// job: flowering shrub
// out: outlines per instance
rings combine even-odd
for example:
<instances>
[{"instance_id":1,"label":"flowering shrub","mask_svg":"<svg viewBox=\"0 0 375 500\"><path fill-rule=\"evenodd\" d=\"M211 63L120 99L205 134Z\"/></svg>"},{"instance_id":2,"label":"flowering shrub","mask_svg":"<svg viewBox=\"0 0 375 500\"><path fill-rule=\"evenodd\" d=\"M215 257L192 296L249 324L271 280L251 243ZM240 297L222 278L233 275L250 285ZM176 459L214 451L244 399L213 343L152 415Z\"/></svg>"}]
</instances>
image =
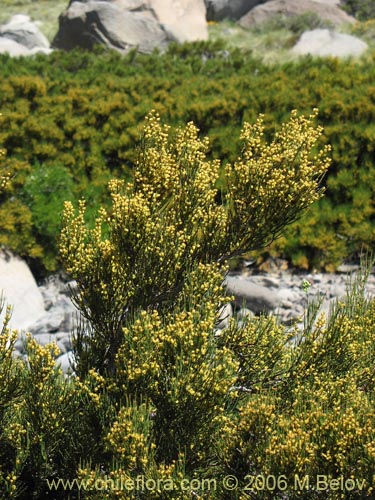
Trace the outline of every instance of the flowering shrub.
<instances>
[{"instance_id":1,"label":"flowering shrub","mask_svg":"<svg viewBox=\"0 0 375 500\"><path fill-rule=\"evenodd\" d=\"M113 362L123 334L121 329L126 319L141 309L153 308L161 311L172 307L186 279L197 264L223 263L233 255L261 247L276 237L284 226L296 219L301 211L321 196L319 181L329 166L328 147L313 152L321 132L320 127L313 127L314 114L308 118L298 116L295 111L269 144L265 141L261 117L254 125L246 124L241 135L243 146L241 154L237 161L224 167L225 195L218 192L217 185L221 168L219 161L206 159L208 140L199 138L197 128L191 122L170 138L169 128L160 124L159 117L152 112L148 117L132 184L114 179L110 184L112 206L110 210L101 209L94 228L89 230L85 223L85 205L82 200L77 216L71 203L66 203L60 242L61 254L68 273L78 282L79 293L75 299L83 315L90 323L90 331L81 333L77 339L77 355L83 361L77 372L85 372L94 365L105 371Z\"/></svg>"},{"instance_id":2,"label":"flowering shrub","mask_svg":"<svg viewBox=\"0 0 375 500\"><path fill-rule=\"evenodd\" d=\"M234 164L224 165L206 158L208 143L191 123L172 134L154 112L148 116L133 180L129 185L114 179L110 184L111 208L100 208L94 228L86 226L83 200L76 213L71 202L66 203L60 245L67 270L77 281L76 303L84 319L77 329L74 340L75 374L66 378L55 364L57 345L39 346L31 336L25 336L26 359L14 359L12 354L17 332L10 332L8 313L0 337L0 490L2 498L71 499L239 500L252 498L275 499L307 499L372 498L374 494L375 438L374 423L375 302L365 298L365 272L350 284L346 298L336 304L327 317L319 314L319 302L309 304L305 314L303 330L278 324L277 318L249 317L240 322L233 318L226 329L216 329L228 300L223 282L229 256L260 246L280 233L283 225L295 219L300 211L322 195L319 182L329 163L326 147L319 148L320 129L313 125L314 115L306 118L294 112L271 141L265 141L261 117L254 125L244 125L242 153ZM222 194L216 185L222 169L226 184Z\"/></svg>"}]
</instances>

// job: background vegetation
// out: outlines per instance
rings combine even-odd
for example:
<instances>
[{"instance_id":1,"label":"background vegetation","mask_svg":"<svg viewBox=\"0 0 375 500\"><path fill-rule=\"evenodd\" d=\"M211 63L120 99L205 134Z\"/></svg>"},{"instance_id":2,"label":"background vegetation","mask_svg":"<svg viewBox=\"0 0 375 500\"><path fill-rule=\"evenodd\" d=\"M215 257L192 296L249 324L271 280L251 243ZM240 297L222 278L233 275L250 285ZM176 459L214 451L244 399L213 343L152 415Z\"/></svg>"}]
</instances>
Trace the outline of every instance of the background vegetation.
<instances>
[{"instance_id":1,"label":"background vegetation","mask_svg":"<svg viewBox=\"0 0 375 500\"><path fill-rule=\"evenodd\" d=\"M341 3L343 3L343 8L351 15L362 21L365 21L375 17L375 7L374 3L370 0L345 0Z\"/></svg>"},{"instance_id":2,"label":"background vegetation","mask_svg":"<svg viewBox=\"0 0 375 500\"><path fill-rule=\"evenodd\" d=\"M323 26L322 21L311 13L290 19L279 17L264 25L247 31L229 22L209 26L211 42L171 47L167 53L149 56L132 53L125 57L99 49L93 54L76 51L69 54L56 52L51 55L18 60L1 55L0 108L3 114L0 125L0 142L7 151L7 161L15 176L0 210L0 244L6 245L27 258L37 274L58 268L56 240L60 216L64 199L77 200L83 196L89 200L88 217L93 221L96 204L105 201L107 181L112 177L128 178L133 167L140 132L145 115L154 107L170 124L180 124L192 120L211 141L210 158L219 158L225 163L234 161L239 153L234 138L245 120L253 121L259 112L267 115L266 130L270 135L293 108L308 114L315 106L320 109L319 121L325 128L325 142L332 145L332 167L324 182L327 189L326 197L285 233L284 237L262 254L287 258L295 266L333 270L343 259L356 259L360 249L374 246L374 188L371 180L374 175L374 65L375 27L371 19L347 29L366 40L371 49L358 61L291 57L289 49L305 29ZM7 0L1 16L27 10L35 18L56 21L57 17L51 7L62 10L64 6L48 0L33 2ZM370 18L372 14L364 2L346 2L355 15Z\"/></svg>"},{"instance_id":3,"label":"background vegetation","mask_svg":"<svg viewBox=\"0 0 375 500\"><path fill-rule=\"evenodd\" d=\"M292 108L308 114L316 106L320 107L319 121L325 128L324 142L332 144L332 166L325 180L327 191L325 199L306 214L303 220L292 227L270 252L286 257L296 265L331 268L345 258L355 257L362 246L373 247L375 237L373 224L374 216L374 130L375 101L373 56L368 55L366 62L305 58L298 62L267 66L249 54L229 49L217 42L172 47L165 55L147 56L132 53L125 57L100 50L93 54L78 52L52 54L19 61L3 55L1 59L0 107L3 113L0 131L0 139L16 174L1 223L1 243L10 245L21 254L38 259L49 269L56 267L56 251L57 221L47 221L53 211L58 218L64 198L77 200L84 195L89 200L89 208L104 199L107 182L111 176L127 178L133 168L140 131L148 111L153 108L173 125L192 120L211 141L210 156L232 163L240 153L234 139L244 121L253 121L259 112L266 113L266 133L272 133ZM49 187L47 181L55 176L49 170L56 173L56 181Z\"/></svg>"}]
</instances>

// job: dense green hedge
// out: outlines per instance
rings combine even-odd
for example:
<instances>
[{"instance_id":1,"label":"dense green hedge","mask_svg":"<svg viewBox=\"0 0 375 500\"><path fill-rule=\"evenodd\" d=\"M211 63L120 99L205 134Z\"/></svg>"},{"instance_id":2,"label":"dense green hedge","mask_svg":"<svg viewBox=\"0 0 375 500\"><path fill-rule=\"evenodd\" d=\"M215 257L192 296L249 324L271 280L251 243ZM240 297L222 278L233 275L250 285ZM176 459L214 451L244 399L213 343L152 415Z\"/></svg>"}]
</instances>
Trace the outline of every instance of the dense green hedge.
<instances>
[{"instance_id":1,"label":"dense green hedge","mask_svg":"<svg viewBox=\"0 0 375 500\"><path fill-rule=\"evenodd\" d=\"M375 17L375 5L373 0L344 0L343 4L343 8L350 14L356 17L360 20L366 20L371 19Z\"/></svg>"},{"instance_id":2,"label":"dense green hedge","mask_svg":"<svg viewBox=\"0 0 375 500\"><path fill-rule=\"evenodd\" d=\"M211 157L233 162L238 154L235 139L244 120L252 122L259 113L264 113L268 133L272 133L294 108L309 114L314 107L320 108L319 121L325 128L324 142L332 144L333 165L326 180L327 196L287 231L286 236L269 251L290 258L295 265L330 267L345 258L356 256L362 246L373 247L375 242L374 215L374 194L375 94L373 57L366 65L356 62L307 58L298 62L275 67L265 66L250 55L225 50L219 45L197 43L172 48L164 55L140 55L133 52L125 57L100 49L91 54L77 51L17 60L2 54L0 61L0 109L3 115L0 130L0 143L7 151L8 161L17 164L12 196L6 195L11 208L2 208L3 215L0 221L0 243L10 245L20 253L39 260L50 270L56 266L55 238L63 199L77 200L84 195L94 206L106 199L106 183L112 177L129 177L134 162L139 135L148 111L154 107L166 122L176 125L192 120L211 141ZM23 230L19 231L18 217L22 218Z\"/></svg>"}]
</instances>

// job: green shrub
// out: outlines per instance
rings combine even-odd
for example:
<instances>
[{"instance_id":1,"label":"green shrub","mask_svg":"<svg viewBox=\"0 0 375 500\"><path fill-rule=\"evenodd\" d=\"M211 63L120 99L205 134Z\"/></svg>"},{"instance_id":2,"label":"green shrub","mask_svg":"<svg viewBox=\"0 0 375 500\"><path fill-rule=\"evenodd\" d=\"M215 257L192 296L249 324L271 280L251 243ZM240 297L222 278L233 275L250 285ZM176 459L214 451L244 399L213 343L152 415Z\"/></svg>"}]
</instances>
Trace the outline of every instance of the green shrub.
<instances>
[{"instance_id":1,"label":"green shrub","mask_svg":"<svg viewBox=\"0 0 375 500\"><path fill-rule=\"evenodd\" d=\"M313 115L308 118L298 117L295 111L269 144L265 140L263 120L261 116L254 125L245 124L241 136L243 144L241 155L233 165L228 164L224 167L225 189L218 203L217 182L222 169L219 160L207 160L208 139L200 139L196 128L191 122L170 137L168 127L160 125L158 115L153 113L148 116L133 180L129 185L116 179L109 184L112 202L109 212L103 206L93 229L88 229L85 220L85 203L81 201L77 216L71 203L66 203L61 236L61 255L69 274L82 285L77 301L85 316L90 320L93 330L78 339L83 358L81 370L86 373L89 366L112 366L122 333L118 329L125 310L135 311L140 307L146 308L153 304L166 308L182 285L185 275L197 263L221 262L242 252L260 248L277 236L285 225L293 222L301 211L319 198L322 192L316 186L329 165L327 145L313 157L309 156L321 132L321 128L312 129ZM90 348L91 336L96 348ZM90 361L91 354L100 358Z\"/></svg>"},{"instance_id":2,"label":"green shrub","mask_svg":"<svg viewBox=\"0 0 375 500\"><path fill-rule=\"evenodd\" d=\"M44 262L47 268L54 268L56 260L57 248L53 247L50 242L54 241L61 226L61 220L59 216L62 213L64 201L74 199L73 191L74 185L73 181L65 167L58 165L51 167L47 167L40 165L35 165L26 180L22 190L22 197L25 204L30 210L32 214L32 222L38 238L40 242L45 242L49 243L44 255Z\"/></svg>"},{"instance_id":3,"label":"green shrub","mask_svg":"<svg viewBox=\"0 0 375 500\"><path fill-rule=\"evenodd\" d=\"M375 18L375 6L372 0L344 0L343 5L344 10L346 10L349 14L354 16L360 20L364 21Z\"/></svg>"},{"instance_id":4,"label":"green shrub","mask_svg":"<svg viewBox=\"0 0 375 500\"><path fill-rule=\"evenodd\" d=\"M34 236L25 238L26 231L13 233L7 240L17 252L27 256L37 256L44 267L57 268L55 237L41 232L34 224L32 210L23 197L23 186L34 165L41 165L52 172L56 165L66 168L66 178L74 179L73 199L89 198L90 219L94 220L93 207L106 202L106 185L111 177L130 178L137 156L138 138L148 111L153 108L174 126L193 120L202 135L210 135L209 158L233 163L239 155L236 139L245 121L254 121L259 112L267 114L265 134L270 137L292 109L299 109L308 115L318 102L320 113L318 119L325 130L324 141L332 145L332 166L325 180L327 201L334 210L331 225L321 203L289 229L285 240L267 251L295 262L300 261L309 267L332 269L346 258L357 258L362 247L374 249L373 216L374 189L371 180L375 174L373 162L374 126L374 67L370 54L367 63L308 58L281 66L266 66L247 53L225 50L223 44L200 43L171 47L166 54L149 56L132 53L125 56L97 49L94 54L76 51L26 59L20 64L5 55L1 56L0 108L3 112L0 142L7 151L8 162L18 162L20 167L15 178L14 194L24 210L30 213L31 232ZM324 246L309 227L314 226L319 234L324 234L328 245ZM224 187L224 178L219 178L219 184Z\"/></svg>"},{"instance_id":5,"label":"green shrub","mask_svg":"<svg viewBox=\"0 0 375 500\"><path fill-rule=\"evenodd\" d=\"M318 14L314 12L307 11L299 15L285 15L281 14L274 16L269 20L259 25L253 29L261 33L265 31L274 31L283 29L291 31L294 35L300 36L305 31L321 28L331 28L332 24L327 21L322 20Z\"/></svg>"},{"instance_id":6,"label":"green shrub","mask_svg":"<svg viewBox=\"0 0 375 500\"><path fill-rule=\"evenodd\" d=\"M148 116L132 183L111 181L111 208L101 208L94 229L85 225L83 201L77 215L70 202L66 203L60 247L68 271L77 279L78 289L75 299L86 322L76 328L74 346L76 374L65 378L53 360L58 353L57 345L40 346L30 335L25 338L26 359L15 359L12 352L18 332L10 332L8 313L0 337L0 492L3 499L84 499L237 500L255 497L265 499L346 499L372 498L374 489L375 444L374 421L375 301L364 297L371 261L348 285L347 296L333 306L328 316L318 314L323 299L307 304L303 328L281 326L275 317L253 317L241 322L231 318L227 329L215 330L228 300L223 283L228 257L271 239L305 207L321 196L319 181L328 164L327 149L316 142L321 132L309 118L293 114L271 141L265 140L262 120L243 127L241 156L232 166L206 158L208 143L191 123L171 134L154 113ZM219 204L216 182L223 169L227 188ZM334 489L342 479L351 481L346 489Z\"/></svg>"}]
</instances>

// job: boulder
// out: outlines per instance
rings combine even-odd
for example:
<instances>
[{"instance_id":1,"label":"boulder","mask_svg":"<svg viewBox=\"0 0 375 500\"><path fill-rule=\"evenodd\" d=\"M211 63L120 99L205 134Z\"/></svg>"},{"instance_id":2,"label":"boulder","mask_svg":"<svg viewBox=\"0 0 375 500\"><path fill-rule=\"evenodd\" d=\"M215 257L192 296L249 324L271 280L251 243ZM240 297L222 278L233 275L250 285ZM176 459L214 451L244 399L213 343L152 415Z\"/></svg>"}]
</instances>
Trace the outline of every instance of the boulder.
<instances>
[{"instance_id":1,"label":"boulder","mask_svg":"<svg viewBox=\"0 0 375 500\"><path fill-rule=\"evenodd\" d=\"M70 334L66 332L65 333L61 333L57 335L58 339L57 340L57 344L62 354L69 352L72 350L72 339Z\"/></svg>"},{"instance_id":2,"label":"boulder","mask_svg":"<svg viewBox=\"0 0 375 500\"><path fill-rule=\"evenodd\" d=\"M43 297L27 264L19 257L9 252L1 251L0 256L0 290L2 290L5 302L13 307L13 311L11 321L11 327L18 329L24 329L42 317L45 314ZM4 318L5 310L1 316L1 320Z\"/></svg>"},{"instance_id":3,"label":"boulder","mask_svg":"<svg viewBox=\"0 0 375 500\"><path fill-rule=\"evenodd\" d=\"M49 312L41 317L40 319L31 325L29 325L28 329L32 334L37 335L44 334L48 333L48 334L57 332L63 329L62 325L65 319L64 311L55 311L55 307L52 312Z\"/></svg>"},{"instance_id":4,"label":"boulder","mask_svg":"<svg viewBox=\"0 0 375 500\"><path fill-rule=\"evenodd\" d=\"M0 27L0 37L11 40L29 49L40 48L49 49L49 41L39 29L37 23L31 21L30 17L25 15L20 14L12 17L9 22L1 26Z\"/></svg>"},{"instance_id":5,"label":"boulder","mask_svg":"<svg viewBox=\"0 0 375 500\"><path fill-rule=\"evenodd\" d=\"M28 330L35 335L46 333L53 333L72 330L74 326L77 314L77 310L72 302L64 293L66 285L60 284L56 281L50 279L46 284L39 288L44 300L45 313L35 323L28 325Z\"/></svg>"},{"instance_id":6,"label":"boulder","mask_svg":"<svg viewBox=\"0 0 375 500\"><path fill-rule=\"evenodd\" d=\"M279 302L277 294L268 288L254 283L250 280L245 278L233 276L228 276L225 281L225 286L226 284L228 295L235 295L235 304L240 308L246 307L255 314L263 313L272 311L278 307Z\"/></svg>"},{"instance_id":7,"label":"boulder","mask_svg":"<svg viewBox=\"0 0 375 500\"><path fill-rule=\"evenodd\" d=\"M230 20L237 21L254 7L260 4L265 2L267 0L205 0L206 8L207 9L206 16L207 21L213 21L217 22L225 20Z\"/></svg>"},{"instance_id":8,"label":"boulder","mask_svg":"<svg viewBox=\"0 0 375 500\"><path fill-rule=\"evenodd\" d=\"M6 53L10 55L11 57L30 56L31 54L30 50L26 47L13 40L4 37L0 37L0 53Z\"/></svg>"},{"instance_id":9,"label":"boulder","mask_svg":"<svg viewBox=\"0 0 375 500\"><path fill-rule=\"evenodd\" d=\"M311 12L317 14L322 20L330 23L334 26L338 26L347 23L354 23L355 19L349 15L332 2L329 3L315 0L271 0L263 4L256 6L239 20L239 24L244 28L250 28L264 23L277 16L294 16L301 15L307 12Z\"/></svg>"},{"instance_id":10,"label":"boulder","mask_svg":"<svg viewBox=\"0 0 375 500\"><path fill-rule=\"evenodd\" d=\"M326 29L317 29L303 33L299 40L292 50L295 54L304 55L308 54L318 56L347 57L355 56L356 57L361 55L366 51L368 47L366 43L356 37L349 35L340 33Z\"/></svg>"},{"instance_id":11,"label":"boulder","mask_svg":"<svg viewBox=\"0 0 375 500\"><path fill-rule=\"evenodd\" d=\"M73 373L73 370L72 365L73 365L75 361L74 356L72 352L66 352L58 357L56 360L56 365L61 367L63 373L68 375Z\"/></svg>"},{"instance_id":12,"label":"boulder","mask_svg":"<svg viewBox=\"0 0 375 500\"><path fill-rule=\"evenodd\" d=\"M98 44L124 52L136 48L145 53L149 53L156 47L165 48L169 40L168 34L162 27L151 10L144 7L144 3L140 2L135 10L125 9L122 1L102 1L90 0L85 2L79 1L72 1L68 8L59 18L59 30L52 43L53 47L68 50L78 47L91 50L93 46Z\"/></svg>"},{"instance_id":13,"label":"boulder","mask_svg":"<svg viewBox=\"0 0 375 500\"><path fill-rule=\"evenodd\" d=\"M48 344L56 344L56 338L53 334L47 333L41 333L43 334L34 335L34 338L39 345L45 346Z\"/></svg>"},{"instance_id":14,"label":"boulder","mask_svg":"<svg viewBox=\"0 0 375 500\"><path fill-rule=\"evenodd\" d=\"M157 18L164 28L180 43L187 41L204 40L208 40L208 35L206 19L206 10L204 0L150 0L150 4L155 13Z\"/></svg>"},{"instance_id":15,"label":"boulder","mask_svg":"<svg viewBox=\"0 0 375 500\"><path fill-rule=\"evenodd\" d=\"M97 43L122 52L127 52L134 48L144 53L150 53L156 48L165 49L169 42L202 39L207 39L207 30L205 18L205 10L203 0L96 0L77 1L72 0L67 9L59 18L59 29L52 45L57 48L68 50L78 47L90 49Z\"/></svg>"}]
</instances>

